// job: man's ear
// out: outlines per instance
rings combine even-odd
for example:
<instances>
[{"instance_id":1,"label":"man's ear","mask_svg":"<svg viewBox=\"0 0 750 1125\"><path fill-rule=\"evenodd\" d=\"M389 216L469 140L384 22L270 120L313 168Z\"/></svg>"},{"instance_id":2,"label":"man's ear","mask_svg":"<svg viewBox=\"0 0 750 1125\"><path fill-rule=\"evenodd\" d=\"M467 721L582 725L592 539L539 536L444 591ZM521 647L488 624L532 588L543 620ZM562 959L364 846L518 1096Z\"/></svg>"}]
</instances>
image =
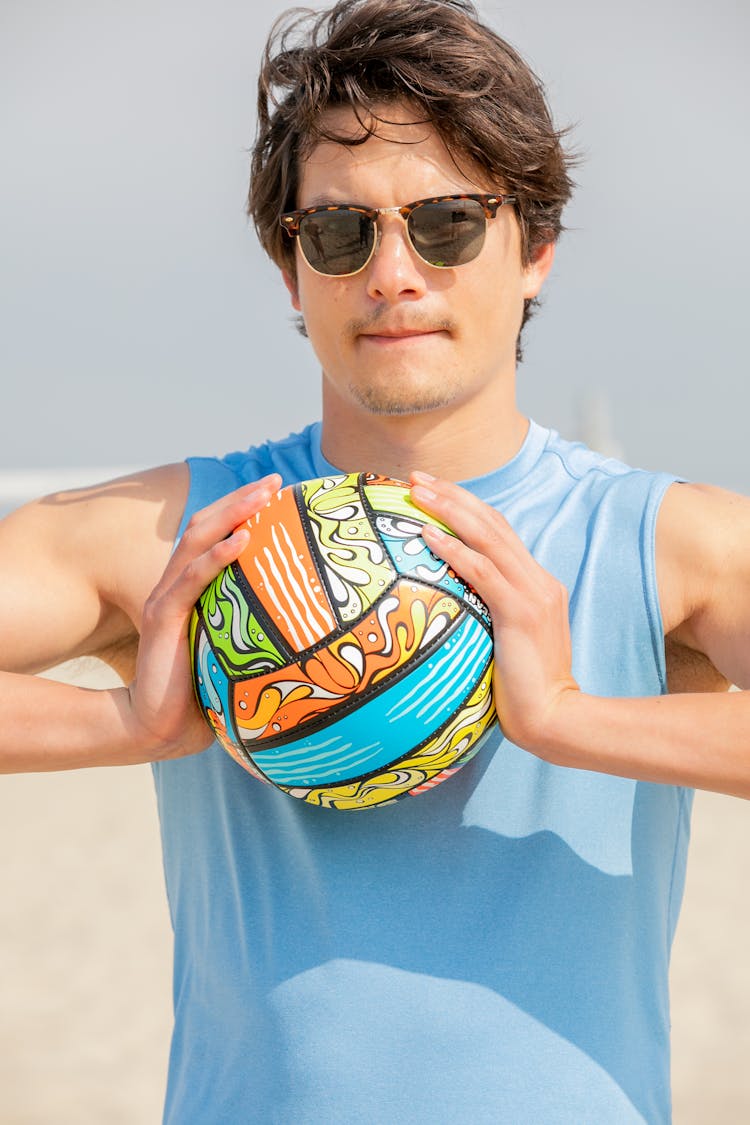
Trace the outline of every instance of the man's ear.
<instances>
[{"instance_id":1,"label":"man's ear","mask_svg":"<svg viewBox=\"0 0 750 1125\"><path fill-rule=\"evenodd\" d=\"M281 272L284 283L290 295L292 307L298 312L301 312L301 307L298 290L297 281L288 270L282 268Z\"/></svg>"},{"instance_id":2,"label":"man's ear","mask_svg":"<svg viewBox=\"0 0 750 1125\"><path fill-rule=\"evenodd\" d=\"M548 242L539 247L535 252L533 258L524 268L524 276L523 297L527 299L536 297L540 291L552 267L555 253L555 242Z\"/></svg>"}]
</instances>

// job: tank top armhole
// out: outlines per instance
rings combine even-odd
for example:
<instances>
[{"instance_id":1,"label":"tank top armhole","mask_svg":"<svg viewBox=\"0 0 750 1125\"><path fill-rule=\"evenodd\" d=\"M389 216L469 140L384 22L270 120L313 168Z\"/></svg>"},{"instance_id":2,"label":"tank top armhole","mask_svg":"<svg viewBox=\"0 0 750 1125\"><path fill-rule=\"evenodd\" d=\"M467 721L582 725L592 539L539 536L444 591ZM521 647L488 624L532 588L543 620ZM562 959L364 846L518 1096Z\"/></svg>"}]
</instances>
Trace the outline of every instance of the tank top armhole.
<instances>
[{"instance_id":1,"label":"tank top armhole","mask_svg":"<svg viewBox=\"0 0 750 1125\"><path fill-rule=\"evenodd\" d=\"M681 479L666 473L653 474L652 481L643 515L641 542L641 551L644 580L644 595L655 660L662 694L667 692L666 664L663 620L659 598L656 569L656 525L661 504L668 488L674 483L682 483Z\"/></svg>"}]
</instances>

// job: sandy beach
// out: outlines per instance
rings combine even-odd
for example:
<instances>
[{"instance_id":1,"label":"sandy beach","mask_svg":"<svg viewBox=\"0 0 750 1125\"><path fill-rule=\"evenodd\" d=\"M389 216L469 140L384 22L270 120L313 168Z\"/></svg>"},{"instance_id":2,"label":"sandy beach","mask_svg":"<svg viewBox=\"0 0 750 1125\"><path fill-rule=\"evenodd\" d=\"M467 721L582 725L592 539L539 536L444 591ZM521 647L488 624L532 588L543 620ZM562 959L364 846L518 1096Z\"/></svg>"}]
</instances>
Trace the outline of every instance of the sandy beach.
<instances>
[{"instance_id":1,"label":"sandy beach","mask_svg":"<svg viewBox=\"0 0 750 1125\"><path fill-rule=\"evenodd\" d=\"M154 1125L160 1121L170 1028L170 931L162 877L154 791L148 766L78 771L66 774L3 777L0 783L0 961L3 976L0 1009L0 1120L3 1125ZM678 1125L742 1125L750 1120L750 964L747 953L750 924L750 803L710 794L697 794L687 892L673 957L674 1122Z\"/></svg>"}]
</instances>

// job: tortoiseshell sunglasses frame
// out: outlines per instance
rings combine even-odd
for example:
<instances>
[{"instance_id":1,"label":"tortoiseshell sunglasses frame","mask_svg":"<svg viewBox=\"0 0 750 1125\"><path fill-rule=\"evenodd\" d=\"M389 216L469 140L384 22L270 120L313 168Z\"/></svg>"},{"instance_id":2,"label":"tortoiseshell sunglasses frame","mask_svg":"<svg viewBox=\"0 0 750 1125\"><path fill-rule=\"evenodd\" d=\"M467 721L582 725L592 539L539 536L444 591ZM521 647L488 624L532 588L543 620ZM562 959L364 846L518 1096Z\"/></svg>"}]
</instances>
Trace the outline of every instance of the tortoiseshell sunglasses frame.
<instances>
[{"instance_id":1,"label":"tortoiseshell sunglasses frame","mask_svg":"<svg viewBox=\"0 0 750 1125\"><path fill-rule=\"evenodd\" d=\"M430 262L424 258L412 240L408 225L408 219L412 212L426 204L441 203L469 200L479 203L484 211L486 221L495 218L499 209L506 204L516 203L516 197L511 195L479 193L462 193L424 198L401 206L369 209L355 204L340 204L322 205L283 213L278 221L291 239L300 235L300 220L311 215L329 212L346 211L362 215L371 221L376 233L371 250L363 264L354 270L339 274L327 274L316 269L308 260L301 245L300 247L303 257L312 270L322 276L341 277L353 276L365 269L376 252L379 243L378 216L385 214L399 214L406 224L407 239L420 260L435 268L458 268L458 266L444 266ZM468 264L464 262L457 265Z\"/></svg>"}]
</instances>

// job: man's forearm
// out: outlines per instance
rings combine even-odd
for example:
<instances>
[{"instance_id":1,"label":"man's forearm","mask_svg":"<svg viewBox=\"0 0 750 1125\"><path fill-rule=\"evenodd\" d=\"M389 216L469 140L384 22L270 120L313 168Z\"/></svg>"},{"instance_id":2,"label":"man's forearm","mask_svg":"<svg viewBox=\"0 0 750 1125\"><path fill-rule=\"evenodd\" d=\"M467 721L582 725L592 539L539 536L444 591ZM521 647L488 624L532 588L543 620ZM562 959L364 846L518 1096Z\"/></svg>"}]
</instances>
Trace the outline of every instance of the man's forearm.
<instances>
[{"instance_id":1,"label":"man's forearm","mask_svg":"<svg viewBox=\"0 0 750 1125\"><path fill-rule=\"evenodd\" d=\"M98 690L83 688L31 676L2 672L0 676L0 697L3 719L0 735L0 773L48 771L107 765L123 765L144 762L163 755L166 748L144 731L137 733L129 717L129 691L125 688Z\"/></svg>"},{"instance_id":2,"label":"man's forearm","mask_svg":"<svg viewBox=\"0 0 750 1125\"><path fill-rule=\"evenodd\" d=\"M564 706L559 708L554 729L545 733L538 745L525 747L540 757L560 765L618 775L642 780L701 788L750 799L750 692L674 694L649 698L603 698L570 691Z\"/></svg>"}]
</instances>

